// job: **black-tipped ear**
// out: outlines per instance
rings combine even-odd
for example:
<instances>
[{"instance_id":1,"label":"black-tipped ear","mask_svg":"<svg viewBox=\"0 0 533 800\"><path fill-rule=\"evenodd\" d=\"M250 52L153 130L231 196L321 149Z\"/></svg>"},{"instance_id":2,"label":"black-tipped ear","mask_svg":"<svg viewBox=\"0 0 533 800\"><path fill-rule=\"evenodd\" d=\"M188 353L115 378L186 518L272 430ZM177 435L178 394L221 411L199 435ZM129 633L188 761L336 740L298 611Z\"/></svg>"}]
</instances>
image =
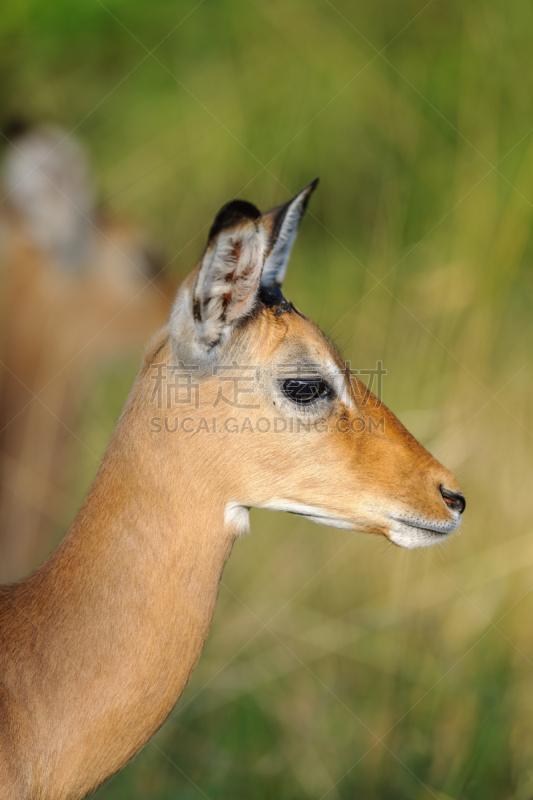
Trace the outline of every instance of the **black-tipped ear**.
<instances>
[{"instance_id":1,"label":"black-tipped ear","mask_svg":"<svg viewBox=\"0 0 533 800\"><path fill-rule=\"evenodd\" d=\"M287 203L275 208L263 215L263 220L268 236L268 243L266 257L261 279L261 285L267 287L276 285L281 286L285 275L289 258L300 224L308 204L311 195L318 184L319 179L317 178Z\"/></svg>"},{"instance_id":2,"label":"black-tipped ear","mask_svg":"<svg viewBox=\"0 0 533 800\"><path fill-rule=\"evenodd\" d=\"M261 213L254 205L246 201L236 199L229 202L223 206L217 214L209 232L208 239L208 246L222 231L236 226L247 220L250 220L258 223L261 218Z\"/></svg>"},{"instance_id":3,"label":"black-tipped ear","mask_svg":"<svg viewBox=\"0 0 533 800\"><path fill-rule=\"evenodd\" d=\"M255 303L264 261L267 239L261 215L256 207L244 201L234 200L223 207L217 215L209 233L208 244L199 271L192 302L192 313L198 338L204 345L211 347L229 333L236 324L250 313Z\"/></svg>"}]
</instances>

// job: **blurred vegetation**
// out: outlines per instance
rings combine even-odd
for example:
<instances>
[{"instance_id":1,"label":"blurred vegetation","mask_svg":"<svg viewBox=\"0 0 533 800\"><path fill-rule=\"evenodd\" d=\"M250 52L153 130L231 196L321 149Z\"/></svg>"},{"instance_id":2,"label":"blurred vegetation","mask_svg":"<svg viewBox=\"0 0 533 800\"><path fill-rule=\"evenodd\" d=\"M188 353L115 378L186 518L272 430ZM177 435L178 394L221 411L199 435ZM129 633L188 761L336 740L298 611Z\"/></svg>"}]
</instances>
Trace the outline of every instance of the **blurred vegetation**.
<instances>
[{"instance_id":1,"label":"blurred vegetation","mask_svg":"<svg viewBox=\"0 0 533 800\"><path fill-rule=\"evenodd\" d=\"M337 341L354 368L369 368L380 358L387 370L383 399L425 445L457 475L468 500L462 531L441 549L406 553L371 537L318 527L288 515L252 512L252 535L238 542L226 570L210 637L184 696L152 743L94 796L101 798L351 798L527 800L533 797L533 553L532 433L533 169L533 6L526 2L349 2L345 0L242 1L112 0L8 0L0 19L0 125L16 117L57 122L89 144L103 204L115 213L138 220L156 239L176 280L183 278L199 256L214 212L231 197L244 196L264 209L284 201L318 174L322 179L293 255L285 293ZM95 453L104 451L136 368L134 362L109 367L94 378L77 434ZM93 476L97 463L80 447L69 518Z\"/></svg>"}]
</instances>

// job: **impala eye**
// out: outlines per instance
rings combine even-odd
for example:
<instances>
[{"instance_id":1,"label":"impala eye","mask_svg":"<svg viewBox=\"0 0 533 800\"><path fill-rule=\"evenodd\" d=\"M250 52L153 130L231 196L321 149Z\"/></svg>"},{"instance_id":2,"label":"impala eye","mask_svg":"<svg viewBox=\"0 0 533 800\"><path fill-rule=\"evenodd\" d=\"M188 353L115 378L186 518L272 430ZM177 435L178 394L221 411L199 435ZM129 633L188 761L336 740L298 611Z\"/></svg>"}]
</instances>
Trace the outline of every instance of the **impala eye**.
<instances>
[{"instance_id":1,"label":"impala eye","mask_svg":"<svg viewBox=\"0 0 533 800\"><path fill-rule=\"evenodd\" d=\"M320 378L315 379L301 380L291 379L283 381L281 385L282 390L286 397L293 402L299 405L308 405L320 399L331 395L332 392L328 384Z\"/></svg>"}]
</instances>

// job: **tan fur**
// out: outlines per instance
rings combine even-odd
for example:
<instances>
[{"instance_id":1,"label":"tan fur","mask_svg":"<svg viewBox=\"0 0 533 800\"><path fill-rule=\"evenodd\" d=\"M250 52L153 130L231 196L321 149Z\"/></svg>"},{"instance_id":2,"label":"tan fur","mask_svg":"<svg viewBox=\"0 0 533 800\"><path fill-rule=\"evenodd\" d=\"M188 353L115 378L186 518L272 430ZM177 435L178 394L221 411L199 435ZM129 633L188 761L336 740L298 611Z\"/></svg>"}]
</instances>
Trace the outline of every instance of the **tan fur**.
<instances>
[{"instance_id":1,"label":"tan fur","mask_svg":"<svg viewBox=\"0 0 533 800\"><path fill-rule=\"evenodd\" d=\"M252 314L242 319L218 350L205 350L201 370L196 375L200 387L199 402L182 404L172 401L159 410L152 401L155 365L175 365L188 344L182 331L192 331L192 299L199 267L184 282L178 294L172 328L163 330L149 347L139 375L90 492L63 543L34 575L0 591L0 795L3 800L61 800L81 798L126 763L159 727L179 697L200 654L210 625L222 571L236 537L245 531L248 507L282 508L291 504L314 508L327 519L355 529L391 536L390 513L449 527L452 514L438 490L441 484L456 491L455 479L408 433L394 415L349 374L335 349L314 324L288 305L270 307L258 302ZM262 417L305 422L305 412L281 402L279 371L298 360L312 360L343 388L325 413L326 431L250 432ZM261 366L260 378L253 383L247 409L216 402L221 384L211 366L226 363ZM215 418L220 434L198 431L202 420ZM353 420L362 420L364 431L344 433ZM240 433L223 429L231 417ZM185 418L190 422L172 432L175 422ZM172 374L170 369L161 386L164 393ZM157 414L167 427L153 426Z\"/></svg>"}]
</instances>

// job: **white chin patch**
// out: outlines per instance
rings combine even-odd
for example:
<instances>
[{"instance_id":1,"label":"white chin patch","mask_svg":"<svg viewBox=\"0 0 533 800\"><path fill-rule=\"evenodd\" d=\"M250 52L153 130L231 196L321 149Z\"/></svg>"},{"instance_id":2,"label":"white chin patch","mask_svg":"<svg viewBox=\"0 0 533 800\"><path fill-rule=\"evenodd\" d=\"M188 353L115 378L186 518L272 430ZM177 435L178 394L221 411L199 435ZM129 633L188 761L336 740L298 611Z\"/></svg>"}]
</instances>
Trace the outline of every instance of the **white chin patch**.
<instances>
[{"instance_id":1,"label":"white chin patch","mask_svg":"<svg viewBox=\"0 0 533 800\"><path fill-rule=\"evenodd\" d=\"M444 532L438 532L426 530L404 524L399 528L390 530L389 537L390 541L399 546L408 549L414 549L422 547L429 547L444 542L447 538L448 534Z\"/></svg>"},{"instance_id":2,"label":"white chin patch","mask_svg":"<svg viewBox=\"0 0 533 800\"><path fill-rule=\"evenodd\" d=\"M456 530L459 526L462 518L458 512L453 517L446 522L442 521L436 522L425 521L421 519L413 520L413 524L408 520L396 517L388 517L393 523L389 530L389 539L396 545L409 549L414 549L420 547L429 547L444 542L449 534Z\"/></svg>"}]
</instances>

